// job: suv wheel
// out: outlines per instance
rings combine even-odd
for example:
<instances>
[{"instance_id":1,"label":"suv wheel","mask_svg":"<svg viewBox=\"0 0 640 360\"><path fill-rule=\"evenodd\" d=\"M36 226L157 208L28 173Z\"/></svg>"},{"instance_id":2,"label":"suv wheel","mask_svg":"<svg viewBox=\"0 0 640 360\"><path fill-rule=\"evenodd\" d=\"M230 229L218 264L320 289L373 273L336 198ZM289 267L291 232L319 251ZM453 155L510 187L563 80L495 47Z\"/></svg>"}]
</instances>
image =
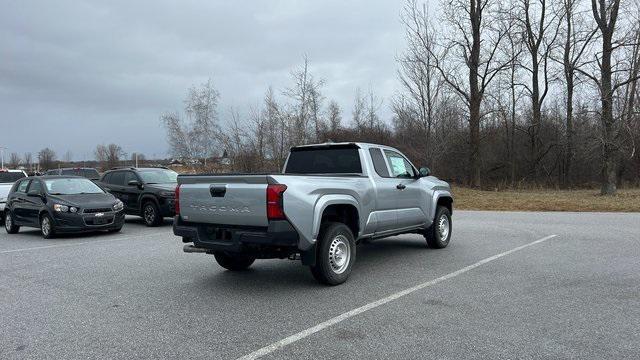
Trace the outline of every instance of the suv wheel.
<instances>
[{"instance_id":1,"label":"suv wheel","mask_svg":"<svg viewBox=\"0 0 640 360\"><path fill-rule=\"evenodd\" d=\"M445 248L449 243L451 237L452 229L451 213L448 208L442 206L438 206L436 212L433 224L425 231L424 235L429 247L438 249Z\"/></svg>"},{"instance_id":2,"label":"suv wheel","mask_svg":"<svg viewBox=\"0 0 640 360\"><path fill-rule=\"evenodd\" d=\"M5 217L4 222L5 229L8 234L14 234L19 232L20 227L15 225L11 212L8 209L5 213Z\"/></svg>"},{"instance_id":3,"label":"suv wheel","mask_svg":"<svg viewBox=\"0 0 640 360\"><path fill-rule=\"evenodd\" d=\"M332 222L322 225L320 231L319 242L317 246L316 257L316 265L311 267L311 271L315 279L324 284L333 285L337 285L346 281L349 276L356 258L356 247L354 237L350 229L345 224Z\"/></svg>"},{"instance_id":4,"label":"suv wheel","mask_svg":"<svg viewBox=\"0 0 640 360\"><path fill-rule=\"evenodd\" d=\"M234 256L228 255L224 253L215 253L215 258L218 264L224 268L233 271L245 270L255 262L255 258L243 256Z\"/></svg>"},{"instance_id":5,"label":"suv wheel","mask_svg":"<svg viewBox=\"0 0 640 360\"><path fill-rule=\"evenodd\" d=\"M40 225L41 231L43 238L48 239L53 238L55 235L55 227L52 220L48 214L44 214L41 218Z\"/></svg>"},{"instance_id":6,"label":"suv wheel","mask_svg":"<svg viewBox=\"0 0 640 360\"><path fill-rule=\"evenodd\" d=\"M160 215L158 208L153 201L148 201L143 205L142 214L144 221L147 226L152 227L160 225L163 219Z\"/></svg>"}]
</instances>

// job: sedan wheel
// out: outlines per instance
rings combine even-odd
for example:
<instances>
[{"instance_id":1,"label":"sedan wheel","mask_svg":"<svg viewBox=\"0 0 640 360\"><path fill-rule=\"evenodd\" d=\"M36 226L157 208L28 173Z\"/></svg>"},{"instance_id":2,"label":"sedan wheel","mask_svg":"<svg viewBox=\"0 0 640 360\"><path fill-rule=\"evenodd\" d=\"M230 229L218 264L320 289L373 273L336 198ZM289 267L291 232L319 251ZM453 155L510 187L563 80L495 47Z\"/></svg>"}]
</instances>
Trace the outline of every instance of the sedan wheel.
<instances>
[{"instance_id":1,"label":"sedan wheel","mask_svg":"<svg viewBox=\"0 0 640 360\"><path fill-rule=\"evenodd\" d=\"M5 214L5 228L6 232L10 234L14 234L18 232L20 227L15 225L13 219L11 212L7 211Z\"/></svg>"},{"instance_id":2,"label":"sedan wheel","mask_svg":"<svg viewBox=\"0 0 640 360\"><path fill-rule=\"evenodd\" d=\"M54 228L53 222L52 221L48 215L43 215L41 219L41 230L43 237L47 239L53 237L55 233Z\"/></svg>"}]
</instances>

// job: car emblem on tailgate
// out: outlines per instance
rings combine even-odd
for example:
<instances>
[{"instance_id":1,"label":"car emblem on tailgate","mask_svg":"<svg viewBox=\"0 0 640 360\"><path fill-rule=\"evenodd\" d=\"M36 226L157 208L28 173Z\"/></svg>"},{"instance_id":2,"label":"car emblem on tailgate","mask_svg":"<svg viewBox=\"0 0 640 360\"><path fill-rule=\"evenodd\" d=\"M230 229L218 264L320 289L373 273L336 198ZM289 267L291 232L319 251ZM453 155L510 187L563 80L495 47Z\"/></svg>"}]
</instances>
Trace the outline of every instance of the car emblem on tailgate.
<instances>
[{"instance_id":1,"label":"car emblem on tailgate","mask_svg":"<svg viewBox=\"0 0 640 360\"><path fill-rule=\"evenodd\" d=\"M104 213L97 213L96 212L95 217L100 217L104 216Z\"/></svg>"}]
</instances>

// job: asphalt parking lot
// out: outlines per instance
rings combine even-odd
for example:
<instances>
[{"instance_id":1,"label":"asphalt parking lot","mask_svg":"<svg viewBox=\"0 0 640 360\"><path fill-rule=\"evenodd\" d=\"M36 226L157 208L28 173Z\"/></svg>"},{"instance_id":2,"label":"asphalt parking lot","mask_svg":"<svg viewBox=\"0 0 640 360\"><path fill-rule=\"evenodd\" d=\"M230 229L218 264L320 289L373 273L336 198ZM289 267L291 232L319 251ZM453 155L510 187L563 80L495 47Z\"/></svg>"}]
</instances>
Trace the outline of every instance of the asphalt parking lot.
<instances>
[{"instance_id":1,"label":"asphalt parking lot","mask_svg":"<svg viewBox=\"0 0 640 360\"><path fill-rule=\"evenodd\" d=\"M455 211L452 243L444 250L426 249L423 238L410 234L359 245L356 266L348 282L335 288L318 285L304 266L289 260L258 260L249 271L236 273L222 270L209 255L183 253L180 240L172 235L169 221L160 228L145 228L141 221L130 218L121 234L99 234L43 240L36 229L24 229L13 237L0 230L0 358L224 358L311 359L322 358L485 358L502 359L525 358L640 358L640 214L602 214L475 212Z\"/></svg>"}]
</instances>

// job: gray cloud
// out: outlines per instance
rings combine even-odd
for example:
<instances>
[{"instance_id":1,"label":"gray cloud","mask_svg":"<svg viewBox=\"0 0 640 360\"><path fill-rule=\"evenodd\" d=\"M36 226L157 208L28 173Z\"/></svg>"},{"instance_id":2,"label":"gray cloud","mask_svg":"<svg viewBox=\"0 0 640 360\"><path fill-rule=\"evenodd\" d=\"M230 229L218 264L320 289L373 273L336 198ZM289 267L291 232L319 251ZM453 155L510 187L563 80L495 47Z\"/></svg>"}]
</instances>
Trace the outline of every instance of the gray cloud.
<instances>
[{"instance_id":1,"label":"gray cloud","mask_svg":"<svg viewBox=\"0 0 640 360\"><path fill-rule=\"evenodd\" d=\"M304 53L309 57L314 75L325 80L324 95L342 104L345 119L349 119L355 88L373 88L380 97L388 98L397 86L395 57L404 47L402 28L398 18L402 2L398 1L147 1L113 1L108 4L73 1L37 2L14 0L5 5L0 16L0 144L16 152L36 151L45 146L51 146L61 155L70 149L76 158L91 157L96 143L117 142L128 152L140 151L150 155L164 156L166 151L164 132L157 119L163 111L180 110L187 88L212 78L221 94L222 116L229 107L245 108L258 103L269 85L279 90L289 85L289 72L301 63Z\"/></svg>"}]
</instances>

